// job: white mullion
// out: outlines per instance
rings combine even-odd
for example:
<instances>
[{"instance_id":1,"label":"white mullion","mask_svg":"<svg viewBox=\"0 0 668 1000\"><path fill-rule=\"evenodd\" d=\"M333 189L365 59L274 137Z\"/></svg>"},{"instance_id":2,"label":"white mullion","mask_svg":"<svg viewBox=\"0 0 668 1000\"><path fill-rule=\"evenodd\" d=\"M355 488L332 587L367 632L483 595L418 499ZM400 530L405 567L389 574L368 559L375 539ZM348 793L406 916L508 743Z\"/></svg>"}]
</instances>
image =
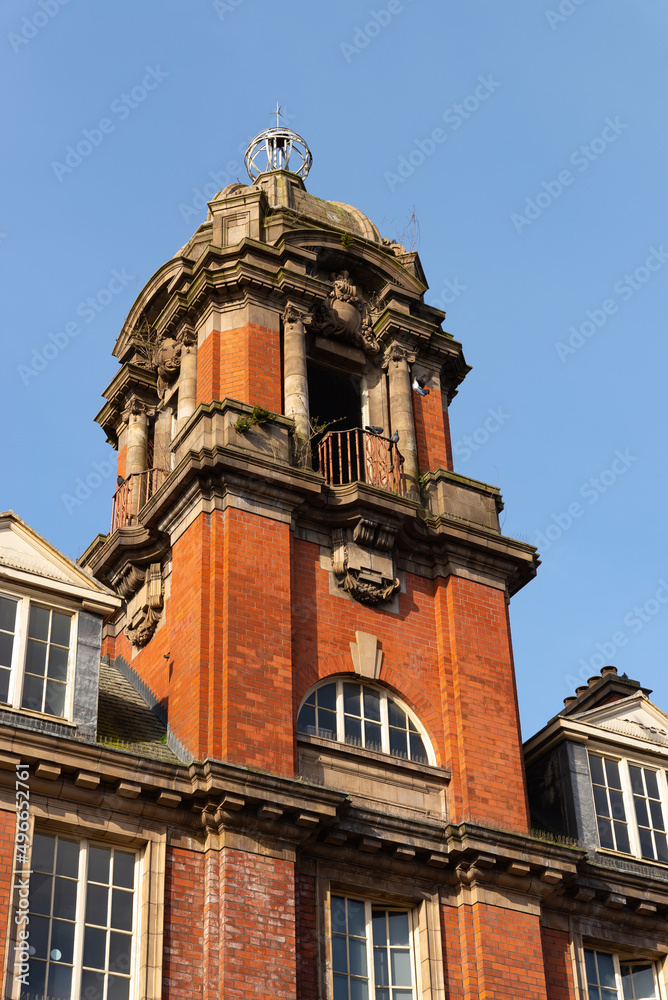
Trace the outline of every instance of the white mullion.
<instances>
[{"instance_id":1,"label":"white mullion","mask_svg":"<svg viewBox=\"0 0 668 1000\"><path fill-rule=\"evenodd\" d=\"M388 695L384 689L381 693L380 704L381 726L381 742L383 753L390 754L389 737L389 719L387 703Z\"/></svg>"},{"instance_id":2,"label":"white mullion","mask_svg":"<svg viewBox=\"0 0 668 1000\"><path fill-rule=\"evenodd\" d=\"M367 952L367 966L369 994L370 1000L375 994L375 977L374 966L373 943L372 916L372 905L370 900L365 900L365 921Z\"/></svg>"},{"instance_id":3,"label":"white mullion","mask_svg":"<svg viewBox=\"0 0 668 1000\"><path fill-rule=\"evenodd\" d=\"M139 966L138 961L139 941L142 936L140 895L143 885L145 864L144 860L148 861L148 853L152 848L150 841L145 849L141 859L134 853L133 878L133 900L131 942L131 960L128 972L130 978L129 993L130 1000L135 996L134 984L138 979Z\"/></svg>"},{"instance_id":4,"label":"white mullion","mask_svg":"<svg viewBox=\"0 0 668 1000\"><path fill-rule=\"evenodd\" d=\"M27 649L27 639L30 604L28 598L22 598L18 602L15 638L15 647L10 682L10 702L14 708L20 708L21 704Z\"/></svg>"},{"instance_id":5,"label":"white mullion","mask_svg":"<svg viewBox=\"0 0 668 1000\"><path fill-rule=\"evenodd\" d=\"M629 842L632 854L637 857L641 857L641 851L635 807L635 803L630 779L629 764L628 760L621 760L619 763L619 771L622 788L622 793L627 819L627 828L629 836Z\"/></svg>"},{"instance_id":6,"label":"white mullion","mask_svg":"<svg viewBox=\"0 0 668 1000\"><path fill-rule=\"evenodd\" d=\"M79 840L79 866L77 876L77 905L75 913L75 928L73 958L72 989L75 996L78 991L77 976L80 980L83 958L83 947L85 927L86 895L86 877L88 857L88 842L84 840Z\"/></svg>"},{"instance_id":7,"label":"white mullion","mask_svg":"<svg viewBox=\"0 0 668 1000\"><path fill-rule=\"evenodd\" d=\"M336 685L336 715L337 737L338 742L345 743L344 703L343 700L343 681L337 678Z\"/></svg>"}]
</instances>

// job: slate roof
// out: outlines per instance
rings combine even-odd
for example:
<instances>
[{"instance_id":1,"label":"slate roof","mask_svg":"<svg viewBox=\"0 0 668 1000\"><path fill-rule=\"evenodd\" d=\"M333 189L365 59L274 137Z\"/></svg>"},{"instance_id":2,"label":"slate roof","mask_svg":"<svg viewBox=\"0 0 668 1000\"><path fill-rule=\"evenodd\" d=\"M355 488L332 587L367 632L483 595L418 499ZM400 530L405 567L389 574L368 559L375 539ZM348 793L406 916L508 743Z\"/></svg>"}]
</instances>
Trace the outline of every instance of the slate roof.
<instances>
[{"instance_id":1,"label":"slate roof","mask_svg":"<svg viewBox=\"0 0 668 1000\"><path fill-rule=\"evenodd\" d=\"M123 674L114 666L103 661L100 668L100 683L98 707L98 741L107 747L113 747L142 756L182 766L182 762L166 745L166 728Z\"/></svg>"}]
</instances>

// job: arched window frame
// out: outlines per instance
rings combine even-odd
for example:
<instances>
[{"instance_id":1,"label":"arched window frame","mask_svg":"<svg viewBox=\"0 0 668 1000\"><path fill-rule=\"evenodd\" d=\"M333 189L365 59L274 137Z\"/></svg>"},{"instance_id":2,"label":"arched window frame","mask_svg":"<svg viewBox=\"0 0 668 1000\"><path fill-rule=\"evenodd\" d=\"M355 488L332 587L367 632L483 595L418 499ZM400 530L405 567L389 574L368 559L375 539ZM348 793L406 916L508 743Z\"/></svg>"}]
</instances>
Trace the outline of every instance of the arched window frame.
<instances>
[{"instance_id":1,"label":"arched window frame","mask_svg":"<svg viewBox=\"0 0 668 1000\"><path fill-rule=\"evenodd\" d=\"M310 733L300 728L299 721L302 711L314 694L316 698L316 704L318 708L317 692L329 685L336 685L335 711L336 733L334 740L344 746L351 746L361 750L370 749L401 761L411 761L415 763L425 763L410 756L405 757L392 751L390 747L390 715L390 703L394 703L406 716L421 740L425 751L426 763L431 766L436 766L434 750L425 728L413 711L391 691L382 685L367 681L357 675L329 676L311 687L301 702L297 718L298 735L315 736L321 738L332 739L331 730L318 726L315 732ZM344 702L344 688L345 684L355 684L366 690L377 692L380 700L381 749L366 747L364 740L359 744L346 738L345 725L347 715ZM362 731L364 735L366 727L363 722ZM315 720L320 723L319 712ZM406 732L411 732L407 722ZM410 736L406 739L410 746ZM329 712L330 720L333 713Z\"/></svg>"}]
</instances>

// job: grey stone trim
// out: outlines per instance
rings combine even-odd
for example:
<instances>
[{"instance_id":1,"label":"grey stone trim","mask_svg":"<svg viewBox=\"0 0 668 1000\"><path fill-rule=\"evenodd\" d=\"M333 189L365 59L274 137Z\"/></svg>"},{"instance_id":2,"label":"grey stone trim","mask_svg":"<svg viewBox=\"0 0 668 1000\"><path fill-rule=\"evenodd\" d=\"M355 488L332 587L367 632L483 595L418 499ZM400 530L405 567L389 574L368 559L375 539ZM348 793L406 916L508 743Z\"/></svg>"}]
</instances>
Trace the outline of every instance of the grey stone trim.
<instances>
[{"instance_id":1,"label":"grey stone trim","mask_svg":"<svg viewBox=\"0 0 668 1000\"><path fill-rule=\"evenodd\" d=\"M71 726L63 725L46 719L25 715L15 712L0 710L0 725L10 726L14 728L41 732L63 738L70 739L79 738L91 743L94 739L94 735L90 737L85 737Z\"/></svg>"},{"instance_id":2,"label":"grey stone trim","mask_svg":"<svg viewBox=\"0 0 668 1000\"><path fill-rule=\"evenodd\" d=\"M77 735L89 739L94 739L96 735L99 687L99 672L102 637L102 617L82 610L78 614L78 623L74 678L73 714L72 719L77 727Z\"/></svg>"},{"instance_id":3,"label":"grey stone trim","mask_svg":"<svg viewBox=\"0 0 668 1000\"><path fill-rule=\"evenodd\" d=\"M595 812L594 801L586 749L583 743L567 741L568 763L573 793L573 798L577 827L577 839L590 848L598 848L598 829Z\"/></svg>"}]
</instances>

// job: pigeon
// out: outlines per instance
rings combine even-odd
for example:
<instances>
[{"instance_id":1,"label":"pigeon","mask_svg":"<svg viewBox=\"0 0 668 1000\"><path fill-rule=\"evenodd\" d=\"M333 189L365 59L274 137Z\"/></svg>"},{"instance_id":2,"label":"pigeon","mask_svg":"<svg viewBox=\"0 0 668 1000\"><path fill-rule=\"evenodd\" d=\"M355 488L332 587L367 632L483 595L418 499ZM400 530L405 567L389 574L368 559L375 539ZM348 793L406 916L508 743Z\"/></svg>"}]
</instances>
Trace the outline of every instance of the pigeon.
<instances>
[{"instance_id":1,"label":"pigeon","mask_svg":"<svg viewBox=\"0 0 668 1000\"><path fill-rule=\"evenodd\" d=\"M424 397L430 394L430 390L424 386L427 380L427 376L419 376L414 379L412 386L413 390L419 395Z\"/></svg>"},{"instance_id":2,"label":"pigeon","mask_svg":"<svg viewBox=\"0 0 668 1000\"><path fill-rule=\"evenodd\" d=\"M123 486L125 484L126 480L121 475L117 475L117 487L119 488Z\"/></svg>"},{"instance_id":3,"label":"pigeon","mask_svg":"<svg viewBox=\"0 0 668 1000\"><path fill-rule=\"evenodd\" d=\"M392 435L389 440L390 444L390 450L392 449L393 445L397 445L399 440L399 433L396 429Z\"/></svg>"},{"instance_id":4,"label":"pigeon","mask_svg":"<svg viewBox=\"0 0 668 1000\"><path fill-rule=\"evenodd\" d=\"M378 436L383 434L384 428L380 426L374 425L365 425L365 430L370 432L375 435Z\"/></svg>"}]
</instances>

